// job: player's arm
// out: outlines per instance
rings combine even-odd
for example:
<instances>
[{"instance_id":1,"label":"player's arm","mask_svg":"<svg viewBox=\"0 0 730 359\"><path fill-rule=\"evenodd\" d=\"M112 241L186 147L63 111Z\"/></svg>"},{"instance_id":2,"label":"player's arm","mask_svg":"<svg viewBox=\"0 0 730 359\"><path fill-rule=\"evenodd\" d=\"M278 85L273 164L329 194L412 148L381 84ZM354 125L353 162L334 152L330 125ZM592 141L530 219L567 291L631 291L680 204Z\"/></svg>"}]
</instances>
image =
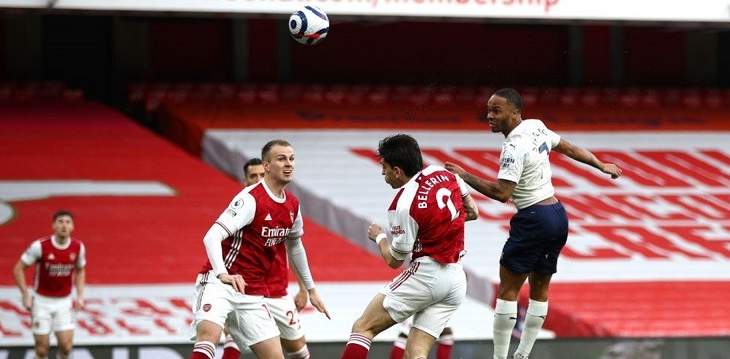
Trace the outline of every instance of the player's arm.
<instances>
[{"instance_id":1,"label":"player's arm","mask_svg":"<svg viewBox=\"0 0 730 359\"><path fill-rule=\"evenodd\" d=\"M368 238L376 243L377 246L381 255L390 268L394 268L394 269L399 267L404 263L405 258L401 259L396 258L393 253L391 249L391 243L388 241L387 236L379 225L374 223L369 226L368 231Z\"/></svg>"},{"instance_id":2,"label":"player's arm","mask_svg":"<svg viewBox=\"0 0 730 359\"><path fill-rule=\"evenodd\" d=\"M76 290L75 308L78 310L82 309L84 305L85 291L85 267L76 270L74 277L74 283Z\"/></svg>"},{"instance_id":3,"label":"player's arm","mask_svg":"<svg viewBox=\"0 0 730 359\"><path fill-rule=\"evenodd\" d=\"M85 279L86 275L85 271L86 265L85 247L82 243L81 245L78 257L76 261L76 271L74 277L74 283L76 290L75 308L78 310L82 309L84 305L85 291Z\"/></svg>"},{"instance_id":4,"label":"player's arm","mask_svg":"<svg viewBox=\"0 0 730 359\"><path fill-rule=\"evenodd\" d=\"M31 244L21 256L19 260L13 268L13 276L16 283L21 292L23 305L27 310L30 310L32 305L32 298L27 287L25 275L25 270L30 266L37 262L41 258L42 252L40 241L36 240Z\"/></svg>"},{"instance_id":5,"label":"player's arm","mask_svg":"<svg viewBox=\"0 0 730 359\"><path fill-rule=\"evenodd\" d=\"M567 156L574 160L591 166L599 170L604 173L609 174L614 179L618 178L622 174L622 170L616 165L612 163L605 163L601 161L591 152L573 144L561 138L558 144L552 149Z\"/></svg>"},{"instance_id":6,"label":"player's arm","mask_svg":"<svg viewBox=\"0 0 730 359\"><path fill-rule=\"evenodd\" d=\"M237 292L244 293L245 283L242 276L238 275L229 275L224 261L221 242L232 235L234 233L252 222L256 209L255 199L247 193L242 193L235 197L229 206L218 218L205 235L203 241L206 250L206 254L216 277L222 282L231 285Z\"/></svg>"},{"instance_id":7,"label":"player's arm","mask_svg":"<svg viewBox=\"0 0 730 359\"><path fill-rule=\"evenodd\" d=\"M517 183L499 178L495 183L471 174L467 172L460 166L451 162L446 162L444 167L451 172L460 176L467 184L478 192L488 197L501 202L505 202L510 199L516 185Z\"/></svg>"},{"instance_id":8,"label":"player's arm","mask_svg":"<svg viewBox=\"0 0 730 359\"><path fill-rule=\"evenodd\" d=\"M478 208L473 198L469 193L469 189L464 181L460 176L456 175L456 180L460 190L462 194L462 204L464 211L465 209L466 216L465 220L468 221L475 220L478 218L479 212Z\"/></svg>"},{"instance_id":9,"label":"player's arm","mask_svg":"<svg viewBox=\"0 0 730 359\"><path fill-rule=\"evenodd\" d=\"M329 319L331 318L323 302L320 298L316 289L314 281L309 267L305 249L300 238L299 237L289 238L286 242L285 241L287 253L295 273L297 274L297 277L301 279L300 285L303 285L306 289L310 298L310 301L315 308Z\"/></svg>"},{"instance_id":10,"label":"player's arm","mask_svg":"<svg viewBox=\"0 0 730 359\"><path fill-rule=\"evenodd\" d=\"M479 215L479 211L477 206L471 195L468 194L462 198L463 206L466 213L466 221L476 220Z\"/></svg>"},{"instance_id":11,"label":"player's arm","mask_svg":"<svg viewBox=\"0 0 730 359\"><path fill-rule=\"evenodd\" d=\"M309 298L308 292L304 283L297 272L293 271L298 284L299 289L297 293L294 297L294 301L297 311L300 311L306 307L307 302ZM290 267L293 267L290 260Z\"/></svg>"},{"instance_id":12,"label":"player's arm","mask_svg":"<svg viewBox=\"0 0 730 359\"><path fill-rule=\"evenodd\" d=\"M31 310L32 300L27 285L25 275L25 270L30 266L22 261L24 260L18 260L13 269L13 276L17 286L21 292L23 305L27 310Z\"/></svg>"}]
</instances>

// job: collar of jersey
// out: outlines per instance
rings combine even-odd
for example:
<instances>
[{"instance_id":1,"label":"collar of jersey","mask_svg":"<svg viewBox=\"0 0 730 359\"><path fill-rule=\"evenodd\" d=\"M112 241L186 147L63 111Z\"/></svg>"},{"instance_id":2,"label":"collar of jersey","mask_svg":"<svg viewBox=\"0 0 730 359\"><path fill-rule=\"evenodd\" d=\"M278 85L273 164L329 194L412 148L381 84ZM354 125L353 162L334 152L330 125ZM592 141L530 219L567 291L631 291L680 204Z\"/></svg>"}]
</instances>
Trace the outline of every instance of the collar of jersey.
<instances>
[{"instance_id":1,"label":"collar of jersey","mask_svg":"<svg viewBox=\"0 0 730 359\"><path fill-rule=\"evenodd\" d=\"M431 165L428 166L424 168L413 176L402 186L399 188L403 188L405 187L409 184L416 181L419 176L424 175L425 175L428 169L437 166ZM432 173L433 171L429 172L427 173Z\"/></svg>"},{"instance_id":2,"label":"collar of jersey","mask_svg":"<svg viewBox=\"0 0 730 359\"><path fill-rule=\"evenodd\" d=\"M271 191L264 180L261 180L260 182L269 196L274 202L279 203L284 203L286 200L286 191L282 190L284 196L281 198L272 193Z\"/></svg>"},{"instance_id":3,"label":"collar of jersey","mask_svg":"<svg viewBox=\"0 0 730 359\"><path fill-rule=\"evenodd\" d=\"M55 235L52 235L51 238L51 242L53 247L60 250L64 250L68 248L70 246L71 242L71 237L69 237L67 242L65 246L62 246L57 243Z\"/></svg>"}]
</instances>

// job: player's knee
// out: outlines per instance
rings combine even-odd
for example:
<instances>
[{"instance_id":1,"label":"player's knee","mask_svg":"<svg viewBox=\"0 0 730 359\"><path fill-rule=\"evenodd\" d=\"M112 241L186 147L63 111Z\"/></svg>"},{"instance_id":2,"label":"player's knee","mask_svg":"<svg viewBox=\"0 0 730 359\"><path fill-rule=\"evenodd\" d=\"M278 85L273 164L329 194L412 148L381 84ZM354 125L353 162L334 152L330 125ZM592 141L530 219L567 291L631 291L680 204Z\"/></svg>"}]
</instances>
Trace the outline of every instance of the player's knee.
<instances>
[{"instance_id":1,"label":"player's knee","mask_svg":"<svg viewBox=\"0 0 730 359\"><path fill-rule=\"evenodd\" d=\"M221 337L222 329L216 324L209 321L205 320L200 322L197 326L196 331L196 339L198 342L203 341L207 341L217 343Z\"/></svg>"},{"instance_id":2,"label":"player's knee","mask_svg":"<svg viewBox=\"0 0 730 359\"><path fill-rule=\"evenodd\" d=\"M35 349L35 353L37 358L47 358L49 350L48 346L47 345L43 346L40 346L36 345Z\"/></svg>"},{"instance_id":3,"label":"player's knee","mask_svg":"<svg viewBox=\"0 0 730 359\"><path fill-rule=\"evenodd\" d=\"M292 353L297 352L301 350L306 347L306 341L304 336L301 337L301 338L293 340L283 339L281 339L282 347L286 354L287 353Z\"/></svg>"},{"instance_id":4,"label":"player's knee","mask_svg":"<svg viewBox=\"0 0 730 359\"><path fill-rule=\"evenodd\" d=\"M518 299L521 286L517 286L509 285L505 283L500 283L498 293L498 298L503 300L510 301L515 301Z\"/></svg>"},{"instance_id":5,"label":"player's knee","mask_svg":"<svg viewBox=\"0 0 730 359\"><path fill-rule=\"evenodd\" d=\"M66 357L71 354L72 348L73 346L71 341L63 341L58 344L58 349L60 353L60 354Z\"/></svg>"}]
</instances>

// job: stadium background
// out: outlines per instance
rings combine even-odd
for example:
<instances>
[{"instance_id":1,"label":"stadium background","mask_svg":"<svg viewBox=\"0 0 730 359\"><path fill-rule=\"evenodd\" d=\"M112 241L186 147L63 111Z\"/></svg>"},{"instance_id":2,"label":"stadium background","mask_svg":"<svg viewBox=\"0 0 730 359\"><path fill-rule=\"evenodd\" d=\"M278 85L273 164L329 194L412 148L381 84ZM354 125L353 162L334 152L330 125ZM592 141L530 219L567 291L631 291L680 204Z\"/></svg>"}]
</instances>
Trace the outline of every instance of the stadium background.
<instances>
[{"instance_id":1,"label":"stadium background","mask_svg":"<svg viewBox=\"0 0 730 359\"><path fill-rule=\"evenodd\" d=\"M571 140L624 167L626 177L614 183L554 155L556 193L569 209L573 231L552 288L550 314L532 358L730 358L730 105L730 32L727 4L714 0L692 3L540 0L491 2L491 7L459 9L456 2L341 2L318 2L330 15L332 26L328 39L316 47L305 47L289 39L285 15L299 2L189 1L190 9L163 0L155 7L133 1L44 1L0 0L0 240L0 358L23 358L32 345L28 319L12 281L11 268L29 242L50 232L50 215L58 208L69 208L77 214L77 237L88 245L88 306L79 316L76 358L186 358L191 346L185 332L193 277L205 260L201 236L239 187L240 165L272 137L290 138L298 154L297 174L292 189L303 201L308 255L321 291L335 318L329 323L309 308L302 314L312 354L320 358L338 358L351 324L371 296L394 275L374 254L363 233L370 218L382 221L390 192L371 156L379 138L397 131L412 133L421 141L429 164L453 159L484 175L494 177L501 136L490 134L481 114L492 90L505 86L516 87L526 99L525 116L540 118ZM468 228L469 301L454 320L456 358L482 358L491 356L491 314L499 251L512 208L478 197L483 217ZM384 358L394 334L391 329L376 344L370 357Z\"/></svg>"}]
</instances>

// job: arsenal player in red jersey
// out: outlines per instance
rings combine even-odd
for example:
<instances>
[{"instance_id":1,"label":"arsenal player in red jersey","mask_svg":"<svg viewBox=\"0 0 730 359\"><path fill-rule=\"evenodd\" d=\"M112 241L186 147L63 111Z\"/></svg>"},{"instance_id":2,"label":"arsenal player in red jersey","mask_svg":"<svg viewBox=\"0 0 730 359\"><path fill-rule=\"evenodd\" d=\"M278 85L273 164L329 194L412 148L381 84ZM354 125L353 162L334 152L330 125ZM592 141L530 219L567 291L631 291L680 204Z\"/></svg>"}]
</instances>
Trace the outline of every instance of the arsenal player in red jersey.
<instances>
[{"instance_id":1,"label":"arsenal player in red jersey","mask_svg":"<svg viewBox=\"0 0 730 359\"><path fill-rule=\"evenodd\" d=\"M295 157L293 147L285 140L272 140L261 149L265 173L264 180L242 190L231 202L211 227L204 239L208 262L198 276L196 284L196 300L193 305L196 340L190 359L213 359L215 344L226 327L238 345L250 347L258 358L283 359L278 330L264 297L284 296L286 286L280 284L288 282L286 261L288 256L296 272L302 279L309 293L310 301L315 308L330 317L316 290L302 243L303 223L298 199L284 190L293 178Z\"/></svg>"},{"instance_id":2,"label":"arsenal player in red jersey","mask_svg":"<svg viewBox=\"0 0 730 359\"><path fill-rule=\"evenodd\" d=\"M53 235L36 240L28 247L14 267L13 273L16 284L21 291L23 306L31 312L32 328L35 344L35 355L37 359L46 359L49 351L49 335L52 330L55 334L58 342L58 357L62 359L68 358L72 350L74 322L74 310L82 307L84 302L85 278L85 247L81 241L71 238L71 233L74 229L73 215L70 211L60 210L53 215ZM25 270L35 264L34 295L30 294L26 285ZM76 286L76 297L72 300L72 288Z\"/></svg>"},{"instance_id":3,"label":"arsenal player in red jersey","mask_svg":"<svg viewBox=\"0 0 730 359\"><path fill-rule=\"evenodd\" d=\"M466 280L461 261L464 251L464 221L478 218L478 210L464 183L459 177L439 166L423 167L423 161L419 146L415 139L405 134L398 134L381 140L378 149L385 181L397 191L388 210L390 241L379 225L373 224L368 228L368 237L376 243L385 262L392 268L400 267L409 254L412 258L411 265L374 297L358 320L353 324L351 336L342 355L342 359L366 359L373 337L393 325L413 316L413 322L405 348L405 356L410 359L427 358L429 351L464 298L466 291Z\"/></svg>"}]
</instances>

